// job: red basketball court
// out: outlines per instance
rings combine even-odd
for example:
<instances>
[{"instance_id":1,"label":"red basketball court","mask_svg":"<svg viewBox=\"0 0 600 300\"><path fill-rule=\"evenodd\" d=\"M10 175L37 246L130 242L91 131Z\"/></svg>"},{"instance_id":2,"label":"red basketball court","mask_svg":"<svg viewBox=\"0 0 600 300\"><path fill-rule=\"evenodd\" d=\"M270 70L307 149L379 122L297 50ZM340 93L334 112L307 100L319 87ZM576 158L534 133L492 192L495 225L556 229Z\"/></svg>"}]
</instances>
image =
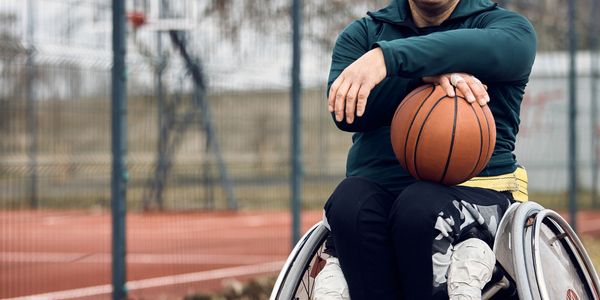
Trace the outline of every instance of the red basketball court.
<instances>
[{"instance_id":1,"label":"red basketball court","mask_svg":"<svg viewBox=\"0 0 600 300\"><path fill-rule=\"evenodd\" d=\"M216 213L169 213L129 214L127 218L127 270L129 295L134 299L143 298L178 298L197 291L213 291L223 288L223 280L230 278L245 278L265 274L277 273L290 250L290 215L285 212L241 212L237 213L220 212ZM5 211L0 213L2 232L0 239L0 298L71 299L79 298L102 299L110 297L111 289L111 221L109 212L98 213L63 211ZM304 230L321 218L321 211L303 213Z\"/></svg>"},{"instance_id":2,"label":"red basketball court","mask_svg":"<svg viewBox=\"0 0 600 300\"><path fill-rule=\"evenodd\" d=\"M127 270L129 294L131 299L179 299L186 295L203 291L215 291L223 288L224 282L232 278L241 279L268 274L277 274L290 250L290 216L288 212L196 212L192 213L130 213L127 218ZM0 241L0 299L105 299L111 296L111 221L109 212L57 211L2 211L0 215L1 232ZM600 212L582 212L579 216L579 233L600 235ZM322 218L321 211L303 212L303 231Z\"/></svg>"}]
</instances>

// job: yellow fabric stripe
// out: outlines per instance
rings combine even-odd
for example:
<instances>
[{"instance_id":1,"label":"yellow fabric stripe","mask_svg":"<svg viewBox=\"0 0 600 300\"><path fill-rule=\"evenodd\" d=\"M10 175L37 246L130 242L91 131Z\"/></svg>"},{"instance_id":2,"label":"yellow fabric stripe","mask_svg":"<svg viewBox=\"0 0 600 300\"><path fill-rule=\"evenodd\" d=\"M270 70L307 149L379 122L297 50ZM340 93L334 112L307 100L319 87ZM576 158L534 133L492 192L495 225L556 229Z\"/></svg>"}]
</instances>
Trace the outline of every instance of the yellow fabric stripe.
<instances>
[{"instance_id":1,"label":"yellow fabric stripe","mask_svg":"<svg viewBox=\"0 0 600 300\"><path fill-rule=\"evenodd\" d=\"M503 192L508 191L512 192L513 197L516 201L523 202L528 201L528 195L527 191L528 179L526 170L520 166L512 173L495 176L483 177L475 177L459 185L462 186L485 188Z\"/></svg>"}]
</instances>

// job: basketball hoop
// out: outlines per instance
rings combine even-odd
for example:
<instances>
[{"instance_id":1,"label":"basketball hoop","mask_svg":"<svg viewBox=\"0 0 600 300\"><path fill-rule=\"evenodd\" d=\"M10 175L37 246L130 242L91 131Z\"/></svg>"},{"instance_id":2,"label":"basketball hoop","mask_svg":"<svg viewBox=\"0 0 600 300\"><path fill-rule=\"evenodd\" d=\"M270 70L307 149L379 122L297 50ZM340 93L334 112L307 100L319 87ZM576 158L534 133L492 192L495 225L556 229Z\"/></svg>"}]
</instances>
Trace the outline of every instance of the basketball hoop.
<instances>
[{"instance_id":1,"label":"basketball hoop","mask_svg":"<svg viewBox=\"0 0 600 300\"><path fill-rule=\"evenodd\" d=\"M134 32L136 32L140 29L149 31L162 32L166 32L174 30L177 31L185 31L194 29L197 25L194 21L185 19L167 19L163 18L157 19L148 18L145 12L138 11L134 11L127 13L127 18Z\"/></svg>"},{"instance_id":2,"label":"basketball hoop","mask_svg":"<svg viewBox=\"0 0 600 300\"><path fill-rule=\"evenodd\" d=\"M134 12L130 12L126 15L129 21L133 25L133 29L136 30L140 27L146 24L146 16L143 12L135 11Z\"/></svg>"}]
</instances>

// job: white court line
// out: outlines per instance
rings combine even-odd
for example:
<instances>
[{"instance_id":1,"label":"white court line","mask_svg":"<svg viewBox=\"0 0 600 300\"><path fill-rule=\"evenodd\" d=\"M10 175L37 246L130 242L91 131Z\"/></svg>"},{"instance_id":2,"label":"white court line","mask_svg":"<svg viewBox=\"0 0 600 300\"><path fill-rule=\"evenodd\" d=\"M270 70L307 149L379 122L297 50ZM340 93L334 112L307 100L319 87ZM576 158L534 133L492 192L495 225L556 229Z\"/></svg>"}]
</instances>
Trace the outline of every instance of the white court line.
<instances>
[{"instance_id":1,"label":"white court line","mask_svg":"<svg viewBox=\"0 0 600 300\"><path fill-rule=\"evenodd\" d=\"M129 291L195 282L199 282L217 279L256 274L274 272L280 270L285 261L276 261L267 263L227 268L191 273L167 276L139 280L127 282L127 288ZM83 288L31 295L7 299L5 300L21 300L70 299L108 294L112 292L112 286L108 284Z\"/></svg>"},{"instance_id":2,"label":"white court line","mask_svg":"<svg viewBox=\"0 0 600 300\"><path fill-rule=\"evenodd\" d=\"M252 255L234 254L230 255L224 254L152 254L135 253L131 254L127 254L126 261L132 264L184 264L188 265L193 264L222 264L229 265L252 264L271 261L278 258L273 255ZM113 260L111 254L105 253L75 253L53 252L0 252L0 262L9 263L109 263Z\"/></svg>"}]
</instances>

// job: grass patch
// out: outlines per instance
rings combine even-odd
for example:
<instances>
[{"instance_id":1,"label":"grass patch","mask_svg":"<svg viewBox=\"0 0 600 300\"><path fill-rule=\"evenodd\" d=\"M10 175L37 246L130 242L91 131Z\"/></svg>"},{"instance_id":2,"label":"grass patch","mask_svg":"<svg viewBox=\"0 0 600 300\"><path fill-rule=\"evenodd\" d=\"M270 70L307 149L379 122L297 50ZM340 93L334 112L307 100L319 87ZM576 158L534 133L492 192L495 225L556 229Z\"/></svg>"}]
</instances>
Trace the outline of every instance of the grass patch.
<instances>
[{"instance_id":1,"label":"grass patch","mask_svg":"<svg viewBox=\"0 0 600 300\"><path fill-rule=\"evenodd\" d=\"M568 193L565 191L561 192L546 192L548 193L540 192L531 192L528 199L535 201L545 207L550 208L556 210L564 210L568 209L569 204ZM577 192L577 207L579 210L600 209L600 193L597 194L594 203L594 195L590 190L586 190L582 189Z\"/></svg>"},{"instance_id":2,"label":"grass patch","mask_svg":"<svg viewBox=\"0 0 600 300\"><path fill-rule=\"evenodd\" d=\"M227 280L225 283L226 286L222 292L214 294L210 293L201 293L185 296L184 300L268 300L276 280L276 276L262 276L243 282L236 280Z\"/></svg>"}]
</instances>

